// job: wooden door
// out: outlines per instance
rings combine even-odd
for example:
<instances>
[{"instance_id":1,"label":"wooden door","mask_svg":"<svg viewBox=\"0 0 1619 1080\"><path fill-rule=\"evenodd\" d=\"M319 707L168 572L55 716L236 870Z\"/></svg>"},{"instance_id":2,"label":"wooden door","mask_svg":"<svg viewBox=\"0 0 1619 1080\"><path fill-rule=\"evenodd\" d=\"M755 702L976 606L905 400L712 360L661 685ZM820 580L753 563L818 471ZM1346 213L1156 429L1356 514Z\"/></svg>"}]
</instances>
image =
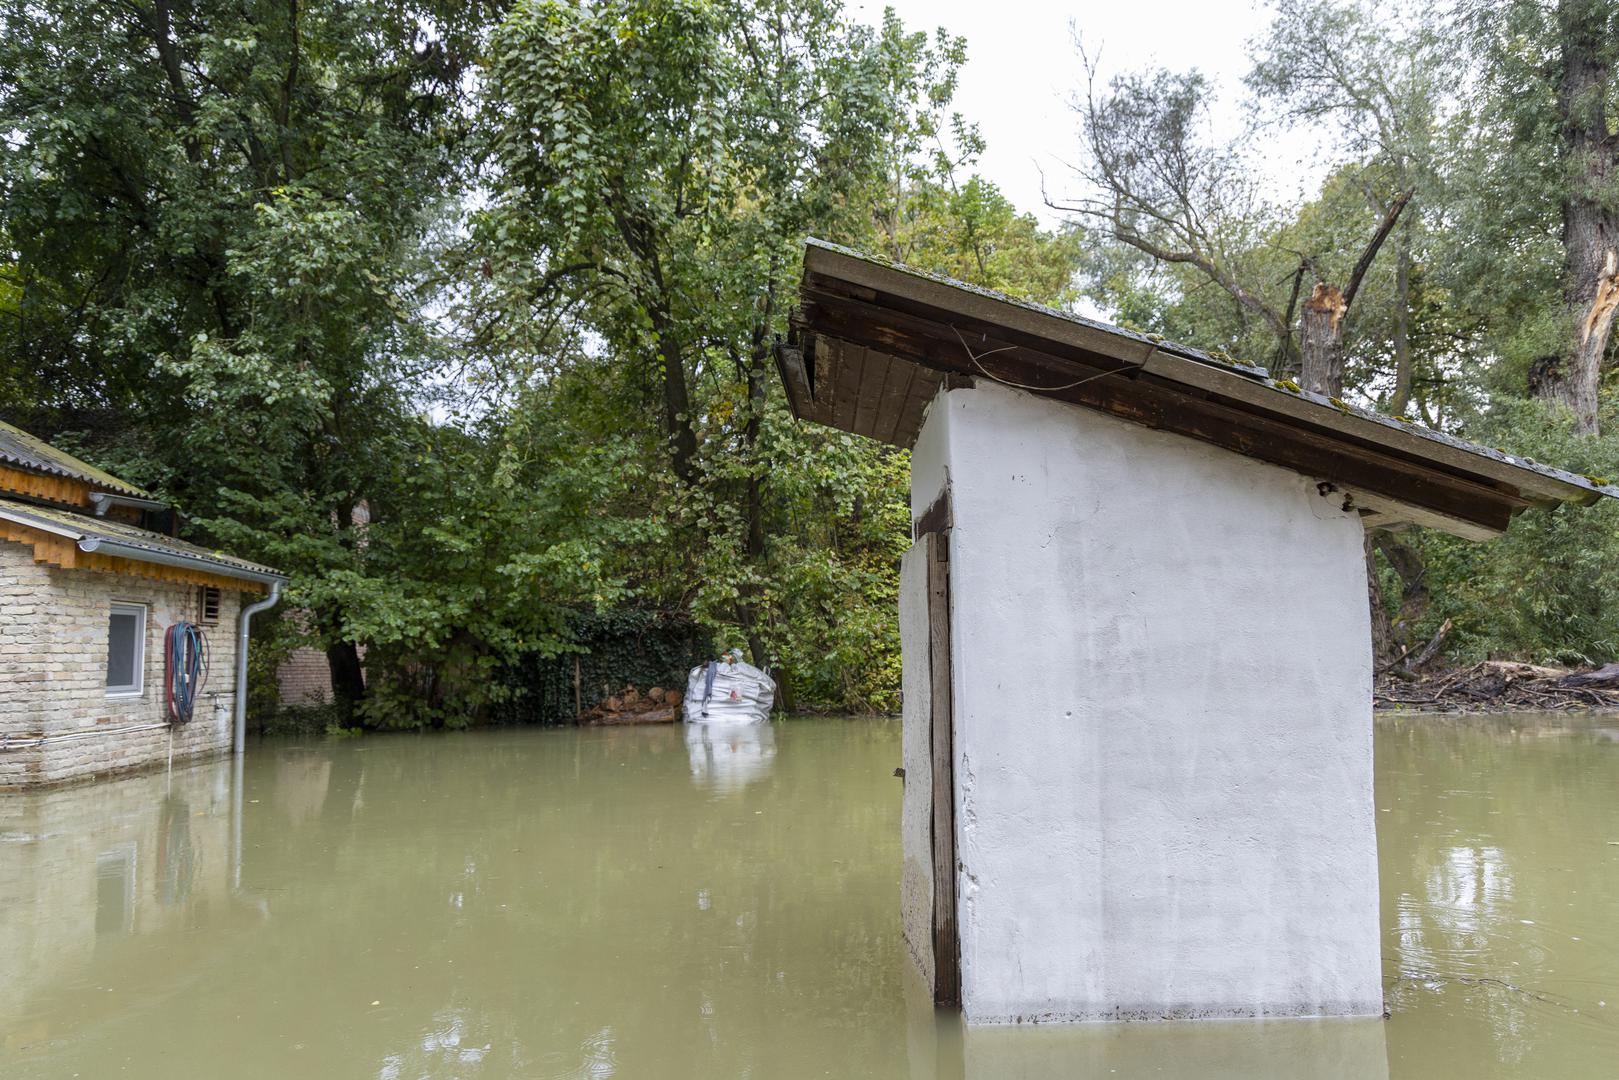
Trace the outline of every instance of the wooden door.
<instances>
[{"instance_id":1,"label":"wooden door","mask_svg":"<svg viewBox=\"0 0 1619 1080\"><path fill-rule=\"evenodd\" d=\"M904 761L905 791L902 821L904 864L902 891L905 936L912 955L939 1004L959 1004L960 994L950 646L948 533L940 531L921 534L902 562L901 628L904 663Z\"/></svg>"}]
</instances>

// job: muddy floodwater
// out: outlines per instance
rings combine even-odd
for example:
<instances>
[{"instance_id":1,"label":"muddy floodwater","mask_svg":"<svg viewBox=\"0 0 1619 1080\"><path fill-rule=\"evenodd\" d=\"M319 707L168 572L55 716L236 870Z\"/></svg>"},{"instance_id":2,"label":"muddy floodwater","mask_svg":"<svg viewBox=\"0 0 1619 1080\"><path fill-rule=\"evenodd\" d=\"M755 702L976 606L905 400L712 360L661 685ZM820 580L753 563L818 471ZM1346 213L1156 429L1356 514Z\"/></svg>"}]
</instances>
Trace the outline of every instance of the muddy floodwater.
<instances>
[{"instance_id":1,"label":"muddy floodwater","mask_svg":"<svg viewBox=\"0 0 1619 1080\"><path fill-rule=\"evenodd\" d=\"M972 1029L936 1020L909 977L899 934L899 730L891 721L804 720L733 731L663 728L525 731L253 745L236 798L230 761L54 792L0 798L0 1077L15 1078L723 1078L1392 1077L1611 1077L1619 1073L1619 721L1530 718L1379 720L1376 741L1386 1020Z\"/></svg>"}]
</instances>

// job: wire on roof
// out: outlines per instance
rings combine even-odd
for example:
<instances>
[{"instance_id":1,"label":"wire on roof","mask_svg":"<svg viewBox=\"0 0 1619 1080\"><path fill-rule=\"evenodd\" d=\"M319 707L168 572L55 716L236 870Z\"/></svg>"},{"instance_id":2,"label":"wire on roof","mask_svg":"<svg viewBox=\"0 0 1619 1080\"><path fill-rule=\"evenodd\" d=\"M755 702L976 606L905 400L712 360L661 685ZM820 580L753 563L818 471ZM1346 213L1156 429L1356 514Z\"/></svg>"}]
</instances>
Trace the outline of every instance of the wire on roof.
<instances>
[{"instance_id":1,"label":"wire on roof","mask_svg":"<svg viewBox=\"0 0 1619 1080\"><path fill-rule=\"evenodd\" d=\"M1010 387L1033 392L1055 392L1067 390L1104 377L1124 371L1138 371L1145 367L1146 363L1157 350L1157 343L1153 342L1147 359L1132 367L1123 367L1106 370L1059 386L1040 386L1018 382L990 372L980 361L984 358L998 353L1017 349L1017 345L1010 345L975 354L965 340L958 328L951 324L951 328L956 334L973 367L986 377L993 381Z\"/></svg>"}]
</instances>

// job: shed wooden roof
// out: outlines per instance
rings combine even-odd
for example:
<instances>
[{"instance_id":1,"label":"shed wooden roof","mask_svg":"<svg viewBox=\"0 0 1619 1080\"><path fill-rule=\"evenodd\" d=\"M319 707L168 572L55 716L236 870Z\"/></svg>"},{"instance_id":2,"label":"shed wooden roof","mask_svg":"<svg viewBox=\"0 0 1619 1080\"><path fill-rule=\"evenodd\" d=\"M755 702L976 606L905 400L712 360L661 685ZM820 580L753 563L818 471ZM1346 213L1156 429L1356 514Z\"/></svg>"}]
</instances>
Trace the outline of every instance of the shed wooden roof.
<instances>
[{"instance_id":1,"label":"shed wooden roof","mask_svg":"<svg viewBox=\"0 0 1619 1080\"><path fill-rule=\"evenodd\" d=\"M1593 503L1605 496L1619 498L1619 488L1302 390L1296 384L1270 378L1266 370L863 255L813 239L807 243L801 301L791 342L778 349L778 364L795 416L908 448L918 435L926 407L942 386L987 379L1220 446L1313 477L1360 512L1368 527L1416 523L1477 540L1498 535L1524 507Z\"/></svg>"}]
</instances>

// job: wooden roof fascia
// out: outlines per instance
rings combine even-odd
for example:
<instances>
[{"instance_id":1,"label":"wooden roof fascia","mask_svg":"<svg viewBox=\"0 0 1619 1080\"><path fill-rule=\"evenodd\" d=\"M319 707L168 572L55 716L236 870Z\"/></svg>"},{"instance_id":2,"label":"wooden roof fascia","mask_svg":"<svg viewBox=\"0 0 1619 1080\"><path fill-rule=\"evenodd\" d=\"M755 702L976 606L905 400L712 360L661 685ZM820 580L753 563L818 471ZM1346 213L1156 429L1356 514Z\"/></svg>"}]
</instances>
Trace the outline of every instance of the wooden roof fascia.
<instances>
[{"instance_id":1,"label":"wooden roof fascia","mask_svg":"<svg viewBox=\"0 0 1619 1080\"><path fill-rule=\"evenodd\" d=\"M1268 393L1246 377L1203 367L1196 382L1163 375L1161 361L1175 358L1152 356L1139 365L1121 365L1116 358L1085 355L1056 356L1032 344L1011 339L1022 335L990 336L975 328L967 341L940 332L941 320L907 312L897 313L865 300L812 290L809 299L819 323L867 344L904 352L916 361L946 371L997 378L984 368L1012 364L1028 365L1028 373L1007 374L1006 382L1057 388L1075 378L1112 371L1139 383L1164 386L1176 394L1212 401L1270 423L1286 423L1254 401L1254 393ZM1513 502L1520 508L1562 501L1539 493L1528 499L1518 487L1454 462L1456 456L1485 461L1466 451L1452 450L1448 458L1439 460L1404 448L1367 440L1330 423L1330 419L1345 420L1339 409L1295 402L1309 411L1287 414L1300 423L1287 425L1343 445L1345 452L1357 452L1385 460L1397 460L1424 471L1448 474L1468 489ZM1269 398L1291 401L1285 394L1267 394L1263 405L1275 405ZM1202 366L1180 360L1187 369ZM1531 476L1518 470L1514 477ZM1084 365L1077 373L1073 364Z\"/></svg>"},{"instance_id":2,"label":"wooden roof fascia","mask_svg":"<svg viewBox=\"0 0 1619 1080\"><path fill-rule=\"evenodd\" d=\"M1551 506L1569 500L1586 506L1600 499L1604 491L1582 488L1545 473L1555 471L1531 462L1518 463L1502 452L1480 453L1490 448L1458 446L1462 442L1425 429L1422 435L1389 416L1372 418L1389 436L1387 440L1370 440L1355 420L1369 420L1364 411L1303 390L1271 392L1269 387L1179 358L1159 355L1148 361L1144 372L1251 406L1261 399L1267 408L1358 445L1423 461L1429 467L1455 474L1465 471L1516 492L1532 505Z\"/></svg>"},{"instance_id":3,"label":"wooden roof fascia","mask_svg":"<svg viewBox=\"0 0 1619 1080\"><path fill-rule=\"evenodd\" d=\"M1103 411L1150 428L1173 432L1299 472L1361 494L1358 505L1410 510L1405 519L1480 539L1504 532L1514 514L1529 504L1517 496L1459 478L1433 476L1404 460L1369 454L1360 459L1347 456L1327 438L1262 415L1245 412L1219 401L1190 397L1148 380L1122 386L1125 376L1112 376L1049 391L1042 396ZM909 356L918 365L934 366L931 357ZM828 346L830 339L820 336L817 348ZM1415 500L1424 506L1407 506Z\"/></svg>"},{"instance_id":4,"label":"wooden roof fascia","mask_svg":"<svg viewBox=\"0 0 1619 1080\"><path fill-rule=\"evenodd\" d=\"M1135 384L1131 393L1146 394L1149 387L1188 404L1203 402L1202 409L1244 426L1253 427L1291 443L1307 442L1329 455L1347 452L1337 435L1310 425L1295 425L1255 410L1238 399L1227 399L1138 374L1138 368L1088 366L1076 373L1073 360L1049 356L1033 349L992 338L971 343L984 349L976 369L962 342L939 338L935 324L906 314L878 323L876 308L856 299L833 304L823 299L816 303L816 323L854 339L850 344L875 348L945 373L997 377L992 368L1000 367L1008 382L1051 387L1041 392L1047 396L1135 418L1119 400L1118 379ZM1532 504L1513 488L1489 484L1377 446L1356 444L1361 455L1379 467L1414 479L1431 480L1430 473L1441 473L1452 486L1486 501L1507 503L1515 512ZM1296 468L1295 459L1270 453L1260 444L1245 444L1240 452ZM838 340L821 333L818 346L835 355ZM1322 479L1347 480L1349 475L1340 468L1332 473L1310 473ZM1072 387L1075 374L1091 380ZM1229 440L1206 439L1236 450ZM1177 430L1172 423L1154 423L1168 430ZM1007 364L1019 365L1017 371L1005 371ZM1320 464L1322 454L1311 454L1310 458Z\"/></svg>"},{"instance_id":5,"label":"wooden roof fascia","mask_svg":"<svg viewBox=\"0 0 1619 1080\"><path fill-rule=\"evenodd\" d=\"M813 399L805 359L806 347L781 342L774 351L779 374L787 391L789 405L795 418L817 420L821 418L813 412Z\"/></svg>"},{"instance_id":6,"label":"wooden roof fascia","mask_svg":"<svg viewBox=\"0 0 1619 1080\"><path fill-rule=\"evenodd\" d=\"M1046 313L1032 305L1023 305L994 294L883 265L849 251L812 241L805 252L806 281L844 281L869 291L868 300L874 301L878 293L901 295L967 320L1005 329L1008 309L1023 315L1015 329L1030 331L1039 337L1101 355L1117 355L1128 363L1141 363L1158 347L1149 338L1124 333L1123 339L1110 328ZM898 277L905 287L894 289Z\"/></svg>"},{"instance_id":7,"label":"wooden roof fascia","mask_svg":"<svg viewBox=\"0 0 1619 1080\"><path fill-rule=\"evenodd\" d=\"M91 485L87 482L71 477L45 473L0 463L0 494L12 494L46 501L63 506L84 509L91 507Z\"/></svg>"}]
</instances>

